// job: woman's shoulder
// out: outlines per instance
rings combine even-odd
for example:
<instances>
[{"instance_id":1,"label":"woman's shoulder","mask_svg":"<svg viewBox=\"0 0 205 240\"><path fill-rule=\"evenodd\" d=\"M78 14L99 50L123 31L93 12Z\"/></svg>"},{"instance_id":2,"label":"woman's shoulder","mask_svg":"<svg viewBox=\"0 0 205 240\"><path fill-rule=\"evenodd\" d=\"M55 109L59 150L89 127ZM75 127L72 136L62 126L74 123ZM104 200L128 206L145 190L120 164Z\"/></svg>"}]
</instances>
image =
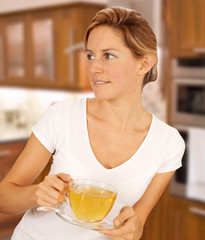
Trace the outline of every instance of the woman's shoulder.
<instances>
[{"instance_id":1,"label":"woman's shoulder","mask_svg":"<svg viewBox=\"0 0 205 240\"><path fill-rule=\"evenodd\" d=\"M177 129L172 126L161 120L156 117L154 117L154 125L153 136L158 146L163 148L164 152L166 152L165 149L167 149L167 150L171 155L177 152L182 153L183 153L185 148L185 144L184 140Z\"/></svg>"},{"instance_id":2,"label":"woman's shoulder","mask_svg":"<svg viewBox=\"0 0 205 240\"><path fill-rule=\"evenodd\" d=\"M51 105L49 109L51 110L49 111L65 111L65 110L67 111L73 109L85 107L86 102L86 98L79 98L77 99L67 99L63 101L57 102Z\"/></svg>"},{"instance_id":3,"label":"woman's shoulder","mask_svg":"<svg viewBox=\"0 0 205 240\"><path fill-rule=\"evenodd\" d=\"M164 136L166 138L172 138L180 140L178 141L182 140L183 142L183 140L178 130L174 127L163 121L159 119L155 116L153 116L154 126L154 132L161 136L162 137Z\"/></svg>"},{"instance_id":4,"label":"woman's shoulder","mask_svg":"<svg viewBox=\"0 0 205 240\"><path fill-rule=\"evenodd\" d=\"M55 105L59 107L66 107L71 106L69 107L80 105L78 106L83 105L84 105L86 101L86 98L79 98L75 99L67 99L63 101L57 102L53 105Z\"/></svg>"}]
</instances>

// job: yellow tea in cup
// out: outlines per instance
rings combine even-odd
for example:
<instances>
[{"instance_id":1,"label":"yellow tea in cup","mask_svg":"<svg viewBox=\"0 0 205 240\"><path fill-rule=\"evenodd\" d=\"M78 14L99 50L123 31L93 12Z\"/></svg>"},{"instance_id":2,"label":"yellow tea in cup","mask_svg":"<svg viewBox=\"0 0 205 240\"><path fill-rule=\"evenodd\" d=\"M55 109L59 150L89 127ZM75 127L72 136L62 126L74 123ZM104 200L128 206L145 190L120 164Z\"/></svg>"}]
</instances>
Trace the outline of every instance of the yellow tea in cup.
<instances>
[{"instance_id":1,"label":"yellow tea in cup","mask_svg":"<svg viewBox=\"0 0 205 240\"><path fill-rule=\"evenodd\" d=\"M97 222L102 220L110 211L115 201L117 194L115 188L107 184L91 180L86 180L80 179L78 180L74 180L69 183L69 199L72 210L76 217L81 220L88 222Z\"/></svg>"}]
</instances>

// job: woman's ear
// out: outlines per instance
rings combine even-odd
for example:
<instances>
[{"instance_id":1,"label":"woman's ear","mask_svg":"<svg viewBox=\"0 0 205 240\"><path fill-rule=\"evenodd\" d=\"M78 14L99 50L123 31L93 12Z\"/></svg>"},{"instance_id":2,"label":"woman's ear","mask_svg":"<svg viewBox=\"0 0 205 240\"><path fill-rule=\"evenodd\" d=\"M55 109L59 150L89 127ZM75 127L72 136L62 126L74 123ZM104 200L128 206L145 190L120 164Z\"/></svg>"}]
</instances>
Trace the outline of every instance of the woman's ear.
<instances>
[{"instance_id":1,"label":"woman's ear","mask_svg":"<svg viewBox=\"0 0 205 240\"><path fill-rule=\"evenodd\" d=\"M141 60L141 62L138 73L139 75L143 75L150 71L152 67L153 67L156 62L156 57L152 54L146 54Z\"/></svg>"}]
</instances>

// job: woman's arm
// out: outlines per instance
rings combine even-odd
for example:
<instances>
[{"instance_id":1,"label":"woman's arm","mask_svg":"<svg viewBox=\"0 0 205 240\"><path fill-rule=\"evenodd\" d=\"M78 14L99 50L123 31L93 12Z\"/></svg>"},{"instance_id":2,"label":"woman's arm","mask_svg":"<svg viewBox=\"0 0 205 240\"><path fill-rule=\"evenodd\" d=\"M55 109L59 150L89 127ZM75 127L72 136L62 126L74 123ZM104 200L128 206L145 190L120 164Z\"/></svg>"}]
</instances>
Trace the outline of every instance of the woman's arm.
<instances>
[{"instance_id":1,"label":"woman's arm","mask_svg":"<svg viewBox=\"0 0 205 240\"><path fill-rule=\"evenodd\" d=\"M169 182L175 171L164 173L157 173L153 178L151 182L143 195L139 201L132 207L127 206L121 209L120 214L115 218L114 222L115 226L120 225L124 222L122 226L116 229L112 230L104 230L99 232L106 234L113 240L117 239L124 240L124 239L129 240L136 240L141 238L143 232L143 228L147 218L153 208L157 202L167 186Z\"/></svg>"},{"instance_id":2,"label":"woman's arm","mask_svg":"<svg viewBox=\"0 0 205 240\"><path fill-rule=\"evenodd\" d=\"M151 182L145 192L141 198L133 207L139 218L143 224L144 225L146 220L149 215L151 211L154 207L158 201L162 194L166 188L173 175L175 171L171 171L173 172L161 173L157 173L153 178Z\"/></svg>"},{"instance_id":3,"label":"woman's arm","mask_svg":"<svg viewBox=\"0 0 205 240\"><path fill-rule=\"evenodd\" d=\"M56 202L61 199L60 191L65 187L66 183L64 182L68 176L64 174L60 174L56 176L52 176L46 177L44 181L40 184L32 185L36 178L38 177L49 161L52 155L40 142L35 136L34 134L31 134L27 144L10 171L0 184L0 212L15 214L23 212L27 210L32 207L45 204L50 205L55 205Z\"/></svg>"}]
</instances>

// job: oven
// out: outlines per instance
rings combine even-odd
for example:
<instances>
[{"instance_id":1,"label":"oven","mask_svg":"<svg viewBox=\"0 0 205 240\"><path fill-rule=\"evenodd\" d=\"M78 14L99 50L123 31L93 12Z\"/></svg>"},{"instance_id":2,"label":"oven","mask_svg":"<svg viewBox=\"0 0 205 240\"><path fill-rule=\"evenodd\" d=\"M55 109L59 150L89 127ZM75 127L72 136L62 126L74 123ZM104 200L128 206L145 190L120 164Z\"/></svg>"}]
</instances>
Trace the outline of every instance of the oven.
<instances>
[{"instance_id":1,"label":"oven","mask_svg":"<svg viewBox=\"0 0 205 240\"><path fill-rule=\"evenodd\" d=\"M194 126L200 127L205 127L205 59L174 59L172 63L172 104L171 109L172 113L171 116L171 120L172 124L178 124Z\"/></svg>"}]
</instances>

